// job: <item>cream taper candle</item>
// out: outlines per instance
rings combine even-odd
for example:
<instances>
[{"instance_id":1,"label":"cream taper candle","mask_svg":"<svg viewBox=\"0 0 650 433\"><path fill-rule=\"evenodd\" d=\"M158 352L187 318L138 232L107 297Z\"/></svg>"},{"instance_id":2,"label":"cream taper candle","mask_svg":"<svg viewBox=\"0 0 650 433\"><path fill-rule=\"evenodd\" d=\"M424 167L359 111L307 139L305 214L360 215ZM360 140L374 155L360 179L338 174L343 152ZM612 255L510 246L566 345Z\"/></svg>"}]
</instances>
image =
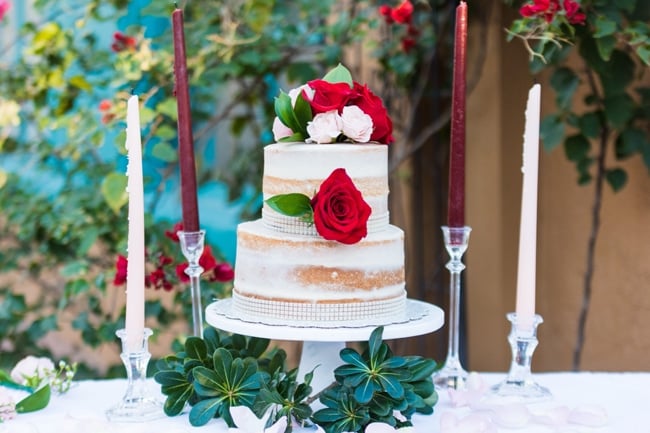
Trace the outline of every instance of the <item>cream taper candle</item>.
<instances>
[{"instance_id":1,"label":"cream taper candle","mask_svg":"<svg viewBox=\"0 0 650 433\"><path fill-rule=\"evenodd\" d=\"M539 147L540 104L541 88L539 84L534 84L529 92L525 115L525 125L523 151L523 164L522 168L523 176L520 228L516 302L517 324L519 328L531 328L535 314L536 270L536 247L537 213L538 171Z\"/></svg>"},{"instance_id":2,"label":"cream taper candle","mask_svg":"<svg viewBox=\"0 0 650 433\"><path fill-rule=\"evenodd\" d=\"M141 138L139 108L139 101L137 95L133 95L128 99L127 108L126 147L128 154L127 177L128 207L128 240L127 249L128 257L126 291L126 322L125 326L128 351L136 351L141 349L144 330L144 293L145 271L145 244L143 180Z\"/></svg>"}]
</instances>

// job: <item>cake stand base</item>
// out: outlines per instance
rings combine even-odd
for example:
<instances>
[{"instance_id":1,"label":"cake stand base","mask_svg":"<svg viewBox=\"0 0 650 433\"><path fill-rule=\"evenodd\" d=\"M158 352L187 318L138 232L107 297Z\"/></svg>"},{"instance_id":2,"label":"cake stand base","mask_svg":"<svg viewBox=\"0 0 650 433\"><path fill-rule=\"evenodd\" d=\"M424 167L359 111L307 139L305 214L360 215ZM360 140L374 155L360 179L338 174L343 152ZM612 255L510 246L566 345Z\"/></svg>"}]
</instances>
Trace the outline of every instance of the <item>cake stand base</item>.
<instances>
[{"instance_id":1,"label":"cake stand base","mask_svg":"<svg viewBox=\"0 0 650 433\"><path fill-rule=\"evenodd\" d=\"M330 385L334 380L333 370L342 364L339 353L345 346L345 342L367 341L377 325L348 327L341 321L336 328L329 323L322 327L315 323L298 324L290 321L281 324L275 320L273 324L251 321L246 321L233 316L231 299L223 299L210 304L206 309L206 322L212 326L224 331L255 337L289 341L304 341L298 373L302 377L317 367L311 384L314 391L318 392ZM438 307L421 301L407 299L407 313L403 320L384 325L383 339L386 340L410 337L432 333L444 325L444 312Z\"/></svg>"}]
</instances>

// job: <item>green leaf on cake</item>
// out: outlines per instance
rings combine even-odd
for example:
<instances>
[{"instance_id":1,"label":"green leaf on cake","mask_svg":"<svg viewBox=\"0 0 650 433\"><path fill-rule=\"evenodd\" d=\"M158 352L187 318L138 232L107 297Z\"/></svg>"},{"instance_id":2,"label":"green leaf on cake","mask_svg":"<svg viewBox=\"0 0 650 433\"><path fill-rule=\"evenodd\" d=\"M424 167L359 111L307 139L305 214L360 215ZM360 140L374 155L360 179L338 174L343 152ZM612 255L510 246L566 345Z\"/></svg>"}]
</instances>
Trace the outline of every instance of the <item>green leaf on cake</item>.
<instances>
[{"instance_id":1,"label":"green leaf on cake","mask_svg":"<svg viewBox=\"0 0 650 433\"><path fill-rule=\"evenodd\" d=\"M323 80L327 82L334 83L347 83L352 89L353 85L352 77L350 71L346 67L339 63L335 68L331 70L324 76Z\"/></svg>"},{"instance_id":2,"label":"green leaf on cake","mask_svg":"<svg viewBox=\"0 0 650 433\"><path fill-rule=\"evenodd\" d=\"M305 217L310 218L313 213L309 197L303 194L297 193L290 193L288 194L282 194L271 197L265 201L272 209L281 214L293 217Z\"/></svg>"}]
</instances>

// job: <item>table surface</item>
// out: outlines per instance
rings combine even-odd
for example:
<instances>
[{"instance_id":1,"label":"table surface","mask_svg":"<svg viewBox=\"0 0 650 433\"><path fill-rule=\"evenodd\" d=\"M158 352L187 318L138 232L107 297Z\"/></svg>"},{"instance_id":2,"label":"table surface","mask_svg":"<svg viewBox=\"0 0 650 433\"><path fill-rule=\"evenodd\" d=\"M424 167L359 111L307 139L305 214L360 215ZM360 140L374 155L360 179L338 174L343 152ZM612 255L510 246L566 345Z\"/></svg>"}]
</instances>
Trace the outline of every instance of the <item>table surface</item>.
<instances>
[{"instance_id":1,"label":"table surface","mask_svg":"<svg viewBox=\"0 0 650 433\"><path fill-rule=\"evenodd\" d=\"M588 427L577 424L564 424L553 428L537 424L518 429L498 428L497 433L517 432L536 433L602 432L621 433L650 433L650 373L540 373L533 375L538 383L550 389L554 397L553 401L528 407L533 411L540 407L546 409L562 406L572 410L594 405L607 411L607 423L601 427ZM0 433L157 433L228 432L225 424L219 419L212 420L205 426L198 428L190 426L186 413L172 418L165 417L144 423L111 423L106 420L104 411L120 400L125 390L126 383L124 379L94 381L80 381L65 395L53 395L49 406L38 412L18 415L15 419L0 424ZM448 391L440 391L440 399L432 416L414 416L416 433L441 432L441 420L457 419L462 421L472 414L468 407L453 407ZM480 377L488 384L495 384L504 379L505 373L480 373ZM160 387L152 379L148 385L152 395L160 395ZM471 433L480 430L463 430Z\"/></svg>"}]
</instances>

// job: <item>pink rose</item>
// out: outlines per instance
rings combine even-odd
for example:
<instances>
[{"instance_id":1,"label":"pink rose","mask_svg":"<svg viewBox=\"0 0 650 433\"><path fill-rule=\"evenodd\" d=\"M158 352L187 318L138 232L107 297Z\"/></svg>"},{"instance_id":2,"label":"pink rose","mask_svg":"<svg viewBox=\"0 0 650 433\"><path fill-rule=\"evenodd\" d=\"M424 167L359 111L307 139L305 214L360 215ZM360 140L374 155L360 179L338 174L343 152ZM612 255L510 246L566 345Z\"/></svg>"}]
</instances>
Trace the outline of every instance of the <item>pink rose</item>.
<instances>
[{"instance_id":1,"label":"pink rose","mask_svg":"<svg viewBox=\"0 0 650 433\"><path fill-rule=\"evenodd\" d=\"M358 242L367 235L367 221L371 213L371 208L364 200L361 193L343 168L336 168L320 186L319 190L310 201L313 211L314 224L318 233L325 239L337 241L346 244L353 244Z\"/></svg>"},{"instance_id":2,"label":"pink rose","mask_svg":"<svg viewBox=\"0 0 650 433\"><path fill-rule=\"evenodd\" d=\"M373 130L373 125L372 118L361 110L358 106L353 105L344 107L341 114L342 126L342 133L352 141L360 143L365 143L369 141Z\"/></svg>"},{"instance_id":3,"label":"pink rose","mask_svg":"<svg viewBox=\"0 0 650 433\"><path fill-rule=\"evenodd\" d=\"M293 131L288 127L277 117L275 117L273 124L272 130L275 141L278 142L282 139L293 135Z\"/></svg>"},{"instance_id":4,"label":"pink rose","mask_svg":"<svg viewBox=\"0 0 650 433\"><path fill-rule=\"evenodd\" d=\"M307 125L307 131L309 135L308 142L313 142L321 144L334 142L341 133L342 129L342 120L336 110L332 110L324 113L317 114Z\"/></svg>"}]
</instances>

